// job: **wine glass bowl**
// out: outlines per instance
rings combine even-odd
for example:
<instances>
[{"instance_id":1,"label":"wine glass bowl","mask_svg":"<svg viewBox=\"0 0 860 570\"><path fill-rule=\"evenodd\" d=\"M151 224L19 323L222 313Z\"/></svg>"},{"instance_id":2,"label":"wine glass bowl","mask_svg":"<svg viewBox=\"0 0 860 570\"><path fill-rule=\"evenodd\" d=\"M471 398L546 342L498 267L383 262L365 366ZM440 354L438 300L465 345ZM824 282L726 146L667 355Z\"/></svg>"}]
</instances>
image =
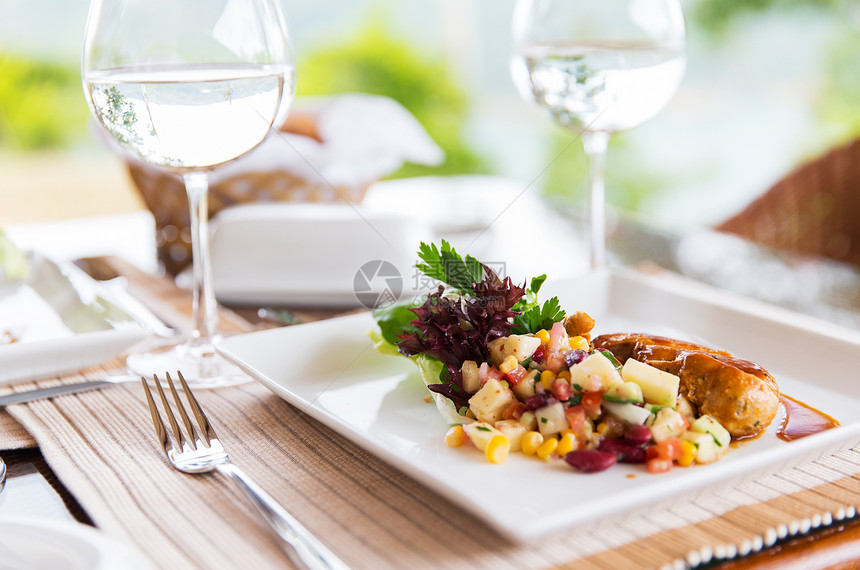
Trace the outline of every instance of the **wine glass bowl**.
<instances>
[{"instance_id":1,"label":"wine glass bowl","mask_svg":"<svg viewBox=\"0 0 860 570\"><path fill-rule=\"evenodd\" d=\"M518 0L514 11L513 30L516 52L511 64L511 75L521 95L546 109L559 124L580 134L589 163L590 250L592 267L606 265L604 217L604 162L610 134L635 127L658 113L669 101L680 85L686 66L684 20L679 0Z\"/></svg>"},{"instance_id":2,"label":"wine glass bowl","mask_svg":"<svg viewBox=\"0 0 860 570\"><path fill-rule=\"evenodd\" d=\"M277 0L94 0L89 11L82 60L83 89L93 115L112 143L132 158L182 177L188 196L193 258L193 330L184 344L130 355L126 363L133 372L149 376L181 369L191 386L216 387L247 381L249 377L217 355L214 346L221 335L211 277L208 243L208 184L211 171L251 151L284 122L295 91L294 64L286 23Z\"/></svg>"}]
</instances>

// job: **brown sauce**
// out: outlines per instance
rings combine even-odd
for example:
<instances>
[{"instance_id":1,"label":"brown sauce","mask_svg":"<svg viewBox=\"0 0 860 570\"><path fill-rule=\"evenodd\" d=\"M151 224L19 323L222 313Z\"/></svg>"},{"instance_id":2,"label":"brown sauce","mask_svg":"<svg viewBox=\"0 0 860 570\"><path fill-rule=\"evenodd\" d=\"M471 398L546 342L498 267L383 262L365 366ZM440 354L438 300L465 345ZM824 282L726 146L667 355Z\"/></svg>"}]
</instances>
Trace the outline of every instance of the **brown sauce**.
<instances>
[{"instance_id":1,"label":"brown sauce","mask_svg":"<svg viewBox=\"0 0 860 570\"><path fill-rule=\"evenodd\" d=\"M786 395L780 394L780 405L784 413L782 422L776 434L778 438L784 441L792 441L839 426L839 422L830 416Z\"/></svg>"}]
</instances>

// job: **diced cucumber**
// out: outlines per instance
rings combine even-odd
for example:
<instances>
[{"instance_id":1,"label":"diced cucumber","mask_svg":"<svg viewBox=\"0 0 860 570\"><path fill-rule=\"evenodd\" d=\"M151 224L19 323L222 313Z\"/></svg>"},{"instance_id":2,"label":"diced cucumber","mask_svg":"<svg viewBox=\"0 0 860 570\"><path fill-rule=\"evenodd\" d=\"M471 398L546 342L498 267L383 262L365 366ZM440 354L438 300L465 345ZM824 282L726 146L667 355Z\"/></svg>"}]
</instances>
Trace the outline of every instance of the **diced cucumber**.
<instances>
[{"instance_id":1,"label":"diced cucumber","mask_svg":"<svg viewBox=\"0 0 860 570\"><path fill-rule=\"evenodd\" d=\"M731 434L715 419L709 415L703 415L694 421L690 428L691 431L710 434L718 447L728 449L731 442Z\"/></svg>"},{"instance_id":2,"label":"diced cucumber","mask_svg":"<svg viewBox=\"0 0 860 570\"><path fill-rule=\"evenodd\" d=\"M625 382L610 386L603 395L603 399L609 402L618 403L625 403L632 404L644 402L643 392L640 386L633 382Z\"/></svg>"},{"instance_id":3,"label":"diced cucumber","mask_svg":"<svg viewBox=\"0 0 860 570\"><path fill-rule=\"evenodd\" d=\"M591 384L591 379L598 379L603 388L608 388L613 385L623 383L623 379L613 364L606 356L598 352L590 355L580 362L570 368L571 380L572 384L578 384L581 386L587 386Z\"/></svg>"},{"instance_id":4,"label":"diced cucumber","mask_svg":"<svg viewBox=\"0 0 860 570\"><path fill-rule=\"evenodd\" d=\"M623 380L637 383L641 387L645 401L650 403L675 407L679 392L680 378L676 376L631 358L624 363L621 373Z\"/></svg>"},{"instance_id":5,"label":"diced cucumber","mask_svg":"<svg viewBox=\"0 0 860 570\"><path fill-rule=\"evenodd\" d=\"M719 459L725 451L718 448L714 439L710 434L687 430L681 436L682 441L688 441L694 444L696 449L695 461L700 464L704 464L711 463ZM724 449L728 450L728 446Z\"/></svg>"},{"instance_id":6,"label":"diced cucumber","mask_svg":"<svg viewBox=\"0 0 860 570\"><path fill-rule=\"evenodd\" d=\"M605 401L601 404L607 412L619 419L634 425L639 424L644 424L652 414L645 408L628 403L617 403Z\"/></svg>"},{"instance_id":7,"label":"diced cucumber","mask_svg":"<svg viewBox=\"0 0 860 570\"><path fill-rule=\"evenodd\" d=\"M559 402L539 408L535 411L538 429L542 435L554 435L568 429L569 425L564 413L563 405Z\"/></svg>"},{"instance_id":8,"label":"diced cucumber","mask_svg":"<svg viewBox=\"0 0 860 570\"><path fill-rule=\"evenodd\" d=\"M653 439L658 443L667 439L679 437L686 430L687 424L686 420L680 413L669 407L664 407L659 410L656 415L648 419L648 425L651 429Z\"/></svg>"},{"instance_id":9,"label":"diced cucumber","mask_svg":"<svg viewBox=\"0 0 860 570\"><path fill-rule=\"evenodd\" d=\"M525 427L528 431L532 431L537 430L537 422L535 414L533 411L525 411L519 419L519 423Z\"/></svg>"}]
</instances>

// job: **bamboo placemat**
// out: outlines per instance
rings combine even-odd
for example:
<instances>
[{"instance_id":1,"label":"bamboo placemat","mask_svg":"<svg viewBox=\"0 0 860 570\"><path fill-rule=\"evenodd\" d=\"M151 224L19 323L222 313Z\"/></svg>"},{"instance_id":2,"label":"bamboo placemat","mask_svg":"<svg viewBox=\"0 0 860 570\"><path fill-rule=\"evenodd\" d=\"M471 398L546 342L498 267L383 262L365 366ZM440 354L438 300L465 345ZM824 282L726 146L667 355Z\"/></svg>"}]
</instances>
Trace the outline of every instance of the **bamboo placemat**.
<instances>
[{"instance_id":1,"label":"bamboo placemat","mask_svg":"<svg viewBox=\"0 0 860 570\"><path fill-rule=\"evenodd\" d=\"M645 568L680 567L757 550L782 538L855 515L860 498L860 451L850 449L764 477L729 486L709 488L696 497L663 502L617 515L526 545L511 544L476 517L398 471L252 382L238 387L196 393L234 460L349 564L356 568ZM246 503L228 482L216 475L182 475L169 467L155 438L140 385L129 384L7 408L18 427L0 413L4 436L0 443L18 445L31 436L56 474L100 529L134 548L156 568L285 568L291 566ZM77 382L119 372L123 361L117 359L60 381ZM575 476L568 490L534 490L548 501L554 492L575 492Z\"/></svg>"}]
</instances>

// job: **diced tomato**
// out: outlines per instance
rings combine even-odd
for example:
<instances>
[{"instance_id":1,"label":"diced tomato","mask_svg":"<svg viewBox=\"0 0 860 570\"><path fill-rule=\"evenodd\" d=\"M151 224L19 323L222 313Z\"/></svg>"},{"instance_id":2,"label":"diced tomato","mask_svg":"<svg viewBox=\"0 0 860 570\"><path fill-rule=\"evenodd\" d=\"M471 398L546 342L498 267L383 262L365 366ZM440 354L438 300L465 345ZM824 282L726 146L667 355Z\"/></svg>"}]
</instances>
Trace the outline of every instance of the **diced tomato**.
<instances>
[{"instance_id":1,"label":"diced tomato","mask_svg":"<svg viewBox=\"0 0 860 570\"><path fill-rule=\"evenodd\" d=\"M578 405L565 409L565 416L572 431L577 434L581 434L585 429L587 421L586 411L582 405Z\"/></svg>"},{"instance_id":2,"label":"diced tomato","mask_svg":"<svg viewBox=\"0 0 860 570\"><path fill-rule=\"evenodd\" d=\"M560 401L565 401L569 399L572 393L572 389L570 384L565 378L556 378L551 385L551 392L556 399Z\"/></svg>"},{"instance_id":3,"label":"diced tomato","mask_svg":"<svg viewBox=\"0 0 860 570\"><path fill-rule=\"evenodd\" d=\"M489 366L487 370L487 379L492 378L496 380L501 380L505 377L498 368L494 366ZM479 378L480 376L480 369L479 371Z\"/></svg>"},{"instance_id":4,"label":"diced tomato","mask_svg":"<svg viewBox=\"0 0 860 570\"><path fill-rule=\"evenodd\" d=\"M527 370L523 366L518 364L515 368L504 374L504 378L509 381L510 385L515 385L519 383L527 374Z\"/></svg>"},{"instance_id":5,"label":"diced tomato","mask_svg":"<svg viewBox=\"0 0 860 570\"><path fill-rule=\"evenodd\" d=\"M586 412L591 416L595 417L600 414L603 397L603 393L602 389L597 391L587 392L582 393L582 399L581 403Z\"/></svg>"},{"instance_id":6,"label":"diced tomato","mask_svg":"<svg viewBox=\"0 0 860 570\"><path fill-rule=\"evenodd\" d=\"M646 459L657 459L671 461L679 459L682 454L682 447L681 440L677 438L669 438L647 448L646 453Z\"/></svg>"},{"instance_id":7,"label":"diced tomato","mask_svg":"<svg viewBox=\"0 0 860 570\"><path fill-rule=\"evenodd\" d=\"M527 409L523 403L515 401L507 405L502 412L503 419L519 419Z\"/></svg>"},{"instance_id":8,"label":"diced tomato","mask_svg":"<svg viewBox=\"0 0 860 570\"><path fill-rule=\"evenodd\" d=\"M671 470L673 466L673 462L671 460L656 458L646 460L646 468L649 473L656 474L663 473L667 472Z\"/></svg>"},{"instance_id":9,"label":"diced tomato","mask_svg":"<svg viewBox=\"0 0 860 570\"><path fill-rule=\"evenodd\" d=\"M516 408L513 413L513 419L519 420L528 409L524 403L519 402Z\"/></svg>"}]
</instances>

